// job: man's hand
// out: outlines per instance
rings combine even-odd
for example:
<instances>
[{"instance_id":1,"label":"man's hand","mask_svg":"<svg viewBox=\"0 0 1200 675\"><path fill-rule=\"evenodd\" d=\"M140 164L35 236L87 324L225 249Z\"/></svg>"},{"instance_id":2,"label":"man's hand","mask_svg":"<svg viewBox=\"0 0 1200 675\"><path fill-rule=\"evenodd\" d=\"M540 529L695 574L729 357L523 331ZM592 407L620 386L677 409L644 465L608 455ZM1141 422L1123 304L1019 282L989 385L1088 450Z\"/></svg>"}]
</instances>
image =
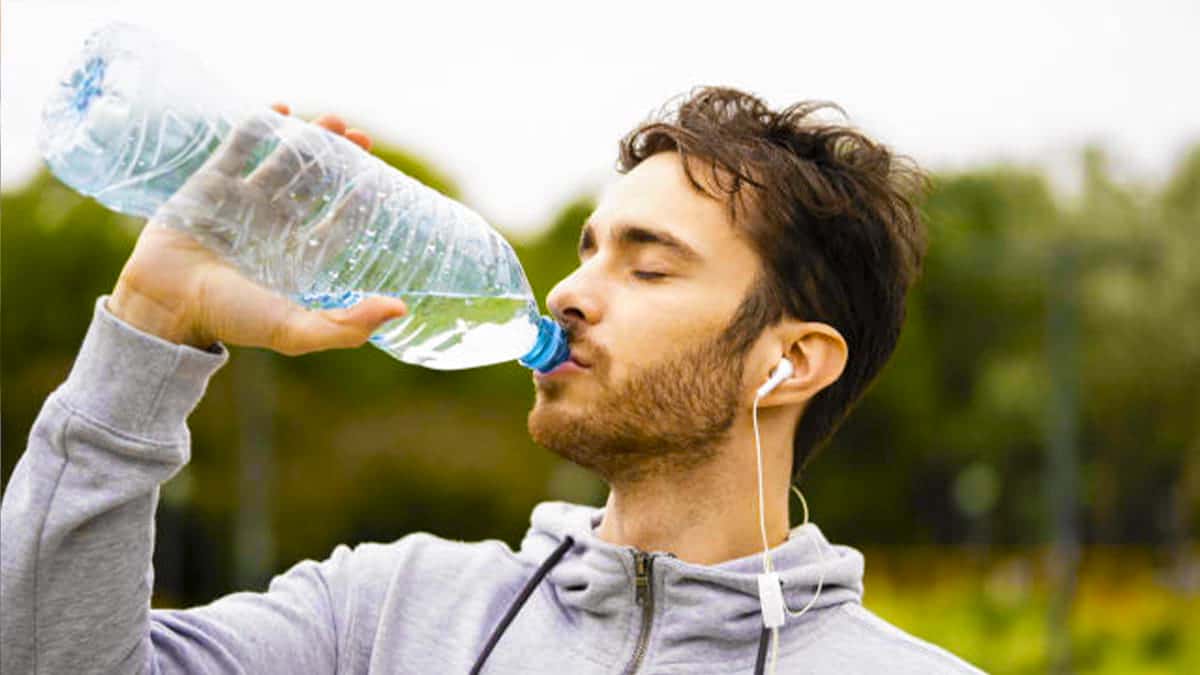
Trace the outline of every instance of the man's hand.
<instances>
[{"instance_id":1,"label":"man's hand","mask_svg":"<svg viewBox=\"0 0 1200 675\"><path fill-rule=\"evenodd\" d=\"M406 315L407 308L400 299L369 295L349 309L309 310L249 279L186 232L157 222L158 214L145 227L107 302L109 310L117 317L139 329L176 343L205 348L219 341L239 345L264 347L289 355L362 344L383 322ZM240 176L250 148L240 147L236 130L199 173L188 181L193 189L237 190L246 181L287 179L267 174L294 172L283 152L274 153L249 177ZM324 115L313 122L369 150L372 140L363 132L351 129L337 116ZM273 106L278 113L289 115L289 109L281 104Z\"/></svg>"}]
</instances>

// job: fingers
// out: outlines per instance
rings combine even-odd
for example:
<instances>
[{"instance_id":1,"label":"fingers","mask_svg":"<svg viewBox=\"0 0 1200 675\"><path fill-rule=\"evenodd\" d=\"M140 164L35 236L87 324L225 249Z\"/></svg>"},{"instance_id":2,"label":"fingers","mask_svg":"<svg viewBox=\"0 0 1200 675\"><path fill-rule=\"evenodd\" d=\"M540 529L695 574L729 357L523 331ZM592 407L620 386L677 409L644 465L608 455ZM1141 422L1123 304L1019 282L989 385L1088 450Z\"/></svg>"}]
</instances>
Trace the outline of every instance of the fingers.
<instances>
[{"instance_id":1,"label":"fingers","mask_svg":"<svg viewBox=\"0 0 1200 675\"><path fill-rule=\"evenodd\" d=\"M367 170L355 174L354 183L343 186L345 190L338 193L338 197L330 203L330 207L316 215L306 232L305 236L312 240L323 242L331 240L342 241L346 245L359 238L360 234L381 216L380 211L383 203L379 195L383 190L385 178L377 168L367 167ZM324 247L312 251L324 255Z\"/></svg>"},{"instance_id":2,"label":"fingers","mask_svg":"<svg viewBox=\"0 0 1200 675\"><path fill-rule=\"evenodd\" d=\"M321 126L334 133L340 135L345 135L347 128L346 122L336 115L330 114L323 114L313 121L314 124Z\"/></svg>"},{"instance_id":3,"label":"fingers","mask_svg":"<svg viewBox=\"0 0 1200 675\"><path fill-rule=\"evenodd\" d=\"M198 171L185 182L154 214L152 222L171 226L179 230L187 231L211 249L221 255L231 255L241 227L238 212L247 206L241 195L241 178L213 171Z\"/></svg>"},{"instance_id":4,"label":"fingers","mask_svg":"<svg viewBox=\"0 0 1200 675\"><path fill-rule=\"evenodd\" d=\"M260 144L270 139L284 128L280 123L265 116L256 115L238 124L210 159L209 167L227 175L240 175ZM348 129L346 122L339 115L325 114L315 119L313 123L333 133L344 136L367 151L373 144L369 135L358 129ZM276 167L266 174L270 180L263 183L277 182L289 174L285 167ZM270 108L281 115L290 115L290 107L282 103L275 103ZM292 172L297 168L294 163L290 165Z\"/></svg>"},{"instance_id":5,"label":"fingers","mask_svg":"<svg viewBox=\"0 0 1200 675\"><path fill-rule=\"evenodd\" d=\"M352 128L348 128L346 123L343 119L336 115L330 114L324 114L314 120L314 124L321 126L336 134L344 136L361 147L365 150L369 150L372 146L373 142L369 135L360 129Z\"/></svg>"},{"instance_id":6,"label":"fingers","mask_svg":"<svg viewBox=\"0 0 1200 675\"><path fill-rule=\"evenodd\" d=\"M250 182L263 189L273 191L285 188L301 197L311 196L313 186L305 184L306 180L301 174L309 170L316 161L333 151L328 138L319 133L311 133L312 126L297 122L282 126L277 132L282 138L277 148L249 177ZM338 135L343 135L366 151L373 143L367 134L357 129L348 129L345 121L337 115L325 114L316 118L312 124ZM313 172L312 176L307 177L308 183L318 178L326 172Z\"/></svg>"},{"instance_id":7,"label":"fingers","mask_svg":"<svg viewBox=\"0 0 1200 675\"><path fill-rule=\"evenodd\" d=\"M294 355L334 348L346 348L360 346L385 322L405 316L408 309L402 300L385 296L368 296L351 307L343 309L312 311L294 305L277 332L271 348L288 355Z\"/></svg>"},{"instance_id":8,"label":"fingers","mask_svg":"<svg viewBox=\"0 0 1200 675\"><path fill-rule=\"evenodd\" d=\"M240 176L258 145L273 135L276 125L264 115L255 115L238 123L206 163L206 168L214 169L218 172L230 176Z\"/></svg>"},{"instance_id":9,"label":"fingers","mask_svg":"<svg viewBox=\"0 0 1200 675\"><path fill-rule=\"evenodd\" d=\"M345 132L344 136L364 149L369 151L374 143L368 134L358 129L350 129Z\"/></svg>"},{"instance_id":10,"label":"fingers","mask_svg":"<svg viewBox=\"0 0 1200 675\"><path fill-rule=\"evenodd\" d=\"M327 155L331 149L328 139L312 126L297 121L279 130L280 142L276 148L247 178L248 182L270 193L287 187L291 193L303 192L305 197L310 196L314 186L307 184L314 182L322 172L318 164L323 156Z\"/></svg>"}]
</instances>

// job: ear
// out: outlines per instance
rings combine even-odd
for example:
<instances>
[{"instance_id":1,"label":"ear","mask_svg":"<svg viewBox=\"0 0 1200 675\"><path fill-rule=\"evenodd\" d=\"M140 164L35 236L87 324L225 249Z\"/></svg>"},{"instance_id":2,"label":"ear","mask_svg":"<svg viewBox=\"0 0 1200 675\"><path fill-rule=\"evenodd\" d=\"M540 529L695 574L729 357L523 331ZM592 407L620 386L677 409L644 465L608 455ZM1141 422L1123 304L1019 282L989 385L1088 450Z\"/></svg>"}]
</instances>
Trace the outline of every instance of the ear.
<instances>
[{"instance_id":1,"label":"ear","mask_svg":"<svg viewBox=\"0 0 1200 675\"><path fill-rule=\"evenodd\" d=\"M840 332L827 324L816 322L798 322L789 327L787 332L790 345L787 354L794 367L794 373L758 402L760 408L775 406L805 403L838 379L844 370L848 357L848 347Z\"/></svg>"}]
</instances>

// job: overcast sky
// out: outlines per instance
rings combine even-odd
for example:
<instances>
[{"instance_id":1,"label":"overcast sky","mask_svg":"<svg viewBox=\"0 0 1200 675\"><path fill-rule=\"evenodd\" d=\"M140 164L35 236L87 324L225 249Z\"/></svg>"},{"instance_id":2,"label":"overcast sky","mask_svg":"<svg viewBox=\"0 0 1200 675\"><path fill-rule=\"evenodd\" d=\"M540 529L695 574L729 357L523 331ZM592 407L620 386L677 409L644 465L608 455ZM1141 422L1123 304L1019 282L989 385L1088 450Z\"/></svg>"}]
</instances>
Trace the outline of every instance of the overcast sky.
<instances>
[{"instance_id":1,"label":"overcast sky","mask_svg":"<svg viewBox=\"0 0 1200 675\"><path fill-rule=\"evenodd\" d=\"M808 97L840 102L855 124L934 170L1004 160L1047 166L1068 185L1072 156L1085 141L1105 143L1123 174L1152 180L1168 171L1187 143L1200 142L1200 48L1200 0L941 2L624 2L396 2L345 0L324 3L209 0L5 0L2 13L0 123L3 188L17 187L40 166L34 145L41 102L88 32L114 19L144 25L197 55L233 88L266 103L281 99L303 114L334 111L383 140L414 150L451 174L464 189L466 200L499 226L513 233L542 225L570 197L610 180L618 137L666 100L696 84L730 84L758 93L776 107Z\"/></svg>"}]
</instances>

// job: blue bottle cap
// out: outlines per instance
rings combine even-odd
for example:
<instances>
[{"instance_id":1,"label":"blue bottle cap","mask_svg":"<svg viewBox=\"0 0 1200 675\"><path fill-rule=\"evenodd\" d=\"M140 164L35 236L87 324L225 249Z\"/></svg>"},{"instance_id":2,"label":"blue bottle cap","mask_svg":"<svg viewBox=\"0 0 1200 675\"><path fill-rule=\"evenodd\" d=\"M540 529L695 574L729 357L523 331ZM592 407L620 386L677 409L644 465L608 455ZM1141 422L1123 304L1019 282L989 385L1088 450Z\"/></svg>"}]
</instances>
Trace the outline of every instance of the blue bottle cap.
<instances>
[{"instance_id":1,"label":"blue bottle cap","mask_svg":"<svg viewBox=\"0 0 1200 675\"><path fill-rule=\"evenodd\" d=\"M519 359L519 364L542 373L548 372L567 360L570 354L565 332L559 324L547 316L541 316L538 323L538 336L535 344L528 354Z\"/></svg>"}]
</instances>

